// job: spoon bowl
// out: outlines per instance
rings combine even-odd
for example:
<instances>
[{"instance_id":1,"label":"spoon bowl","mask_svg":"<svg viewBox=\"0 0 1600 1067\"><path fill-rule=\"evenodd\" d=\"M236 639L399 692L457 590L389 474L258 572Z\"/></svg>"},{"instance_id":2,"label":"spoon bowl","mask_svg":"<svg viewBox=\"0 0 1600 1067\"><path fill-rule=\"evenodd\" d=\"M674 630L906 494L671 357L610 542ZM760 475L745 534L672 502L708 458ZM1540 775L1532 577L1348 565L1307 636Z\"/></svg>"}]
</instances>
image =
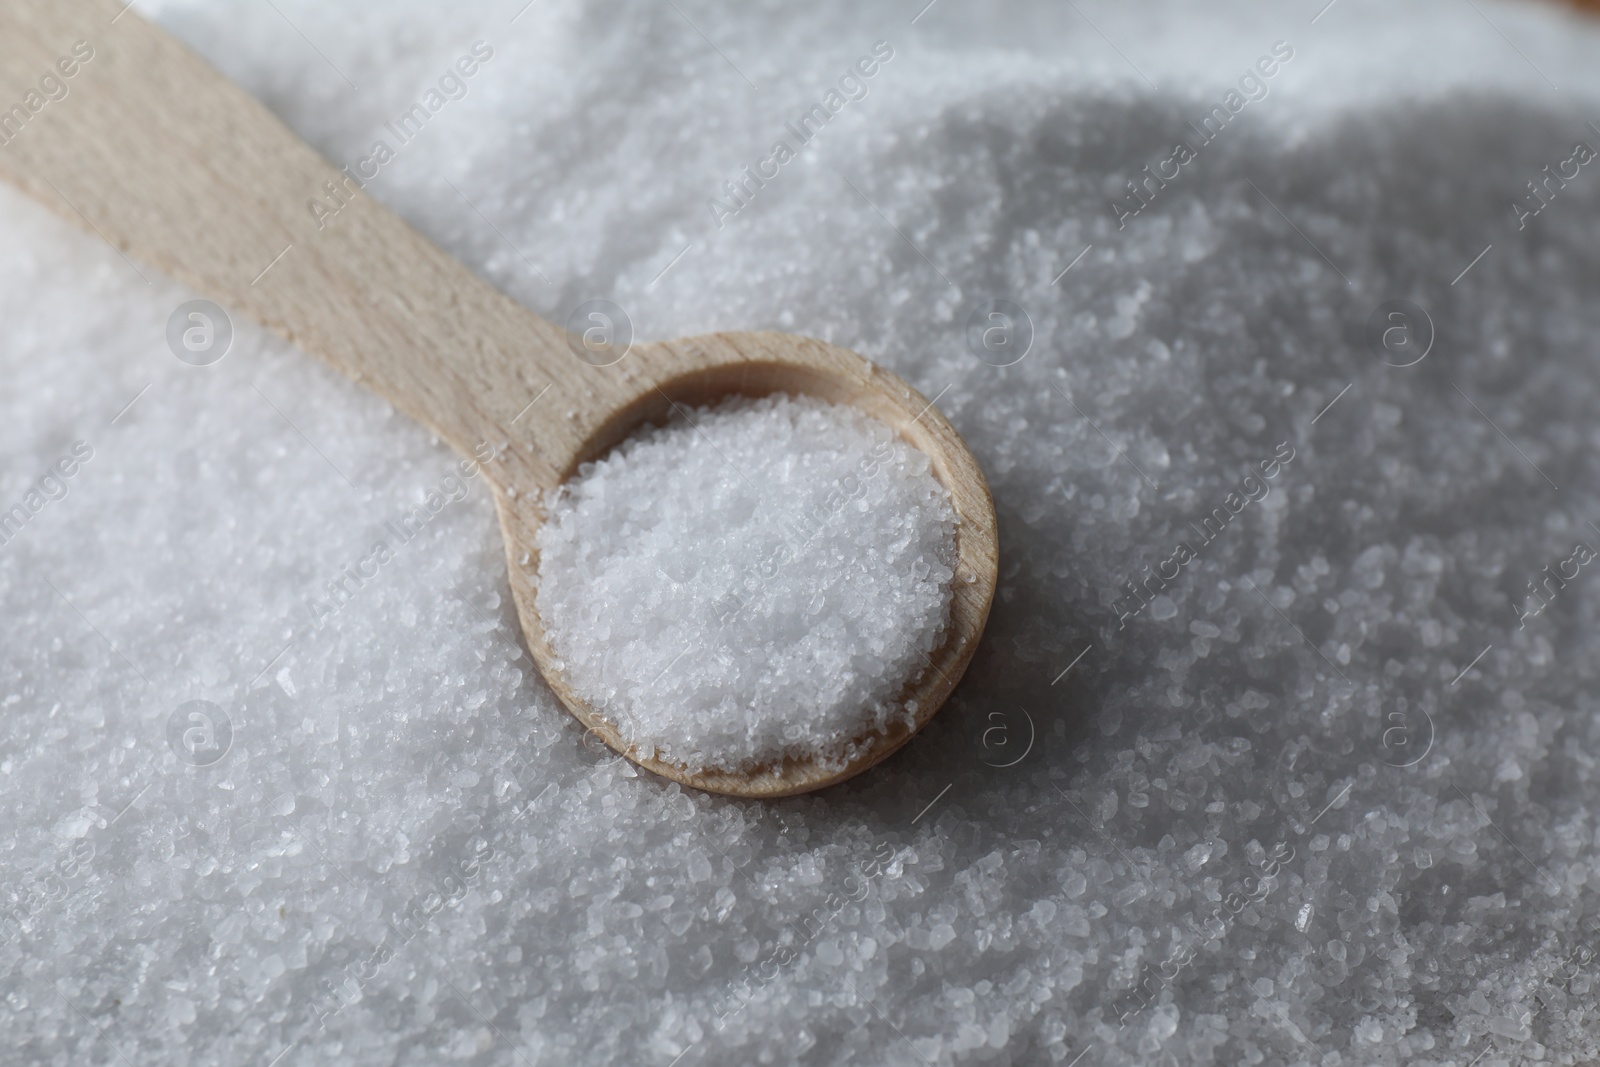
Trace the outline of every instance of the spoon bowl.
<instances>
[{"instance_id":1,"label":"spoon bowl","mask_svg":"<svg viewBox=\"0 0 1600 1067\"><path fill-rule=\"evenodd\" d=\"M245 314L384 397L467 456L496 452L483 472L495 489L518 613L533 658L564 706L612 748L661 775L698 789L745 796L776 797L820 788L868 768L894 752L931 718L959 680L981 636L997 578L997 546L992 498L977 462L945 418L904 381L841 347L779 333L726 333L602 352L605 358L489 285L368 196L359 170L333 168L258 103L171 38L113 0L7 0L0 16L0 99L24 99L42 71L61 70L71 91L0 148L0 174L116 248L178 278L231 310ZM537 611L535 594L542 502L583 463L597 458L639 426L731 394L761 394L800 393L859 407L928 455L956 510L958 563L946 639L900 697L915 721L867 739L858 758L841 768L795 759L746 773L692 772L630 749L614 728L565 684Z\"/></svg>"},{"instance_id":2,"label":"spoon bowl","mask_svg":"<svg viewBox=\"0 0 1600 1067\"><path fill-rule=\"evenodd\" d=\"M804 394L834 403L853 405L891 427L903 440L930 457L935 478L949 492L958 520L955 530L957 557L946 637L896 700L913 711L911 724L898 723L868 739L853 759L841 766L814 759L788 759L746 771L692 770L638 750L569 686L548 641L535 597L538 566L537 530L544 517L541 501L553 486L503 486L496 496L507 552L510 583L528 647L548 684L567 709L610 747L657 774L700 790L750 797L777 797L812 791L842 781L890 757L933 717L960 679L976 649L991 603L998 570L993 503L980 467L949 422L922 395L898 377L850 351L820 341L779 333L722 333L643 346L624 357L638 362L630 379L631 398L611 409L557 466L562 482L645 424L665 422L676 410L714 403L730 395Z\"/></svg>"}]
</instances>

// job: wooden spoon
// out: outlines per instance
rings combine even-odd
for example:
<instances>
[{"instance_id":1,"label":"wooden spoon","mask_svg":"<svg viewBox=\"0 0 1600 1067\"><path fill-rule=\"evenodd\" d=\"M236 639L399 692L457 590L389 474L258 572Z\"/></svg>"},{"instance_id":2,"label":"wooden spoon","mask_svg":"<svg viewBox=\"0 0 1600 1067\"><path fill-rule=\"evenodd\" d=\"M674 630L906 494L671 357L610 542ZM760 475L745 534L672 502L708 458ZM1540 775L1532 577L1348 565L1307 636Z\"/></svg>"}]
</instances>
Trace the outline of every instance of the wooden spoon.
<instances>
[{"instance_id":1,"label":"wooden spoon","mask_svg":"<svg viewBox=\"0 0 1600 1067\"><path fill-rule=\"evenodd\" d=\"M618 752L659 774L700 790L770 798L815 790L860 772L899 749L942 705L972 657L989 611L998 571L993 501L980 468L953 428L916 389L852 352L820 341L776 333L724 333L625 348L591 333L587 346L483 282L360 190L359 176L334 169L258 103L170 37L111 0L8 0L0 6L0 102L23 102L0 129L0 172L62 214L235 311L242 312L380 394L466 455L487 444L497 455L483 470L494 492L508 555L510 583L529 649L554 692L576 718ZM642 424L667 418L674 404L698 405L731 393L757 395L782 391L853 404L889 424L929 457L958 514L958 562L948 637L900 698L916 701L915 724L872 737L862 756L842 770L791 759L750 773L696 772L636 752L564 681L535 607L536 531L545 494ZM314 197L339 211L312 213Z\"/></svg>"}]
</instances>

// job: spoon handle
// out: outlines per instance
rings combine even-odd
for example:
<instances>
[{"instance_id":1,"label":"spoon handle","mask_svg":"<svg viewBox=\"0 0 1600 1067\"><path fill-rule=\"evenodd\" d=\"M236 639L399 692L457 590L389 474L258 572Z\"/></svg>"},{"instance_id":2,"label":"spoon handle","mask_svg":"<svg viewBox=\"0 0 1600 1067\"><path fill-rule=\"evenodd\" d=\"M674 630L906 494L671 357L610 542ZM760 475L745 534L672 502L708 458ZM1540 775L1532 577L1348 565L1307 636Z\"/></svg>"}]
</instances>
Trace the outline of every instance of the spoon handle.
<instances>
[{"instance_id":1,"label":"spoon handle","mask_svg":"<svg viewBox=\"0 0 1600 1067\"><path fill-rule=\"evenodd\" d=\"M481 443L515 439L529 446L516 457L538 484L555 484L556 472L540 469L541 455L570 455L573 429L551 412L614 406L610 381L568 351L566 334L479 279L367 194L356 168L335 169L252 98L164 32L124 8L121 0L5 0L0 10L0 174L132 258L181 280L234 312L243 313L372 389L468 455ZM517 417L548 386L543 412Z\"/></svg>"}]
</instances>

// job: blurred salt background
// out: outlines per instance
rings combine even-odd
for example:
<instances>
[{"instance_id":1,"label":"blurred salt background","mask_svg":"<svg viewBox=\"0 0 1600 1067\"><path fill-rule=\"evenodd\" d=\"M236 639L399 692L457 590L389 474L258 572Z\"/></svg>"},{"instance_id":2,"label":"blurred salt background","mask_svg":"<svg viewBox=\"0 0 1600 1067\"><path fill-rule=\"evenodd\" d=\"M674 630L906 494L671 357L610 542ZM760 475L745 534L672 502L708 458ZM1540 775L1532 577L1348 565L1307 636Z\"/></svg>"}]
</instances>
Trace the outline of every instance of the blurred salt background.
<instances>
[{"instance_id":1,"label":"blurred salt background","mask_svg":"<svg viewBox=\"0 0 1600 1067\"><path fill-rule=\"evenodd\" d=\"M246 321L215 366L180 364L163 340L169 314L193 295L1 189L0 509L21 501L80 440L93 454L0 549L4 978L0 1041L9 1062L61 1064L1328 1064L1590 1063L1596 1056L1597 599L1589 572L1529 591L1595 546L1600 233L1594 166L1530 191L1600 138L1600 33L1574 15L1531 2L887 5L322 4L141 4L338 162L356 162L480 40L493 52L369 188L506 291L556 320L583 299L614 299L645 338L736 328L790 329L856 348L936 396L991 477L1002 529L1001 591L970 677L922 737L882 768L822 795L764 804L698 795L648 777L582 735L521 654L489 499L421 429ZM802 153L719 226L708 204L882 40L893 52ZM1114 208L1279 41L1294 53L1121 229ZM331 616L307 606L431 492L439 509ZM1018 363L969 344L968 315L1002 298L1027 314L1032 346ZM1243 482L1283 445L1294 455L1254 491ZM1136 600L1125 583L1177 566L1177 577ZM1209 542L1194 528L1221 506L1232 520ZM1421 307L1382 345L1395 300Z\"/></svg>"}]
</instances>

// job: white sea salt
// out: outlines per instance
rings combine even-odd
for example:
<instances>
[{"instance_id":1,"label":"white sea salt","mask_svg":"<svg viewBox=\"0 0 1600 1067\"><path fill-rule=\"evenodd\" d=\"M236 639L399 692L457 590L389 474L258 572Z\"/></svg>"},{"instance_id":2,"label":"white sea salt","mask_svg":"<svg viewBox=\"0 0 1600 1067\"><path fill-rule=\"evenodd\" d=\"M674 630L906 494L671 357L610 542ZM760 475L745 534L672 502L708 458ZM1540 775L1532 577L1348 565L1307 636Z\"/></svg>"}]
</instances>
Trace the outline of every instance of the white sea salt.
<instances>
[{"instance_id":1,"label":"white sea salt","mask_svg":"<svg viewBox=\"0 0 1600 1067\"><path fill-rule=\"evenodd\" d=\"M757 4L393 0L386 4L169 0L160 19L335 161L353 162L479 38L497 54L367 188L455 255L550 319L597 295L624 305L642 339L773 327L859 350L933 396L975 451L996 494L1003 568L984 642L950 703L900 756L834 790L776 803L710 797L635 771L562 711L521 649L492 502L477 479L319 630L305 605L455 469L456 459L380 401L242 320L225 360L200 368L173 358L163 330L191 293L6 188L0 196L0 508L10 508L80 439L95 455L0 551L0 1060L23 1063L322 1067L768 1064L789 1067L1589 1064L1599 1060L1600 577L1585 572L1523 627L1527 583L1600 525L1595 419L1600 402L1600 174L1587 165L1520 231L1514 206L1600 122L1600 32L1556 4L1524 0L1212 0ZM1178 614L1118 624L1113 604L1283 439L1298 457L1165 591ZM706 208L879 38L894 60L721 230ZM1109 206L1281 38L1296 58L1121 231ZM1430 356L1405 370L1381 362L1362 337L1372 309L1395 297L1423 305L1440 334ZM1001 369L967 347L968 310L1002 295L1033 317L1033 350ZM232 746L205 767L179 758L168 719L191 700L211 701L232 721ZM131 19L87 5L83 34L97 46Z\"/></svg>"},{"instance_id":2,"label":"white sea salt","mask_svg":"<svg viewBox=\"0 0 1600 1067\"><path fill-rule=\"evenodd\" d=\"M805 756L837 765L870 734L912 716L897 698L939 643L947 620L955 555L953 510L927 456L897 437L888 426L850 406L781 394L758 399L734 398L639 433L598 462L587 464L561 490L539 535L538 611L570 685L642 751L694 769L740 770Z\"/></svg>"}]
</instances>

